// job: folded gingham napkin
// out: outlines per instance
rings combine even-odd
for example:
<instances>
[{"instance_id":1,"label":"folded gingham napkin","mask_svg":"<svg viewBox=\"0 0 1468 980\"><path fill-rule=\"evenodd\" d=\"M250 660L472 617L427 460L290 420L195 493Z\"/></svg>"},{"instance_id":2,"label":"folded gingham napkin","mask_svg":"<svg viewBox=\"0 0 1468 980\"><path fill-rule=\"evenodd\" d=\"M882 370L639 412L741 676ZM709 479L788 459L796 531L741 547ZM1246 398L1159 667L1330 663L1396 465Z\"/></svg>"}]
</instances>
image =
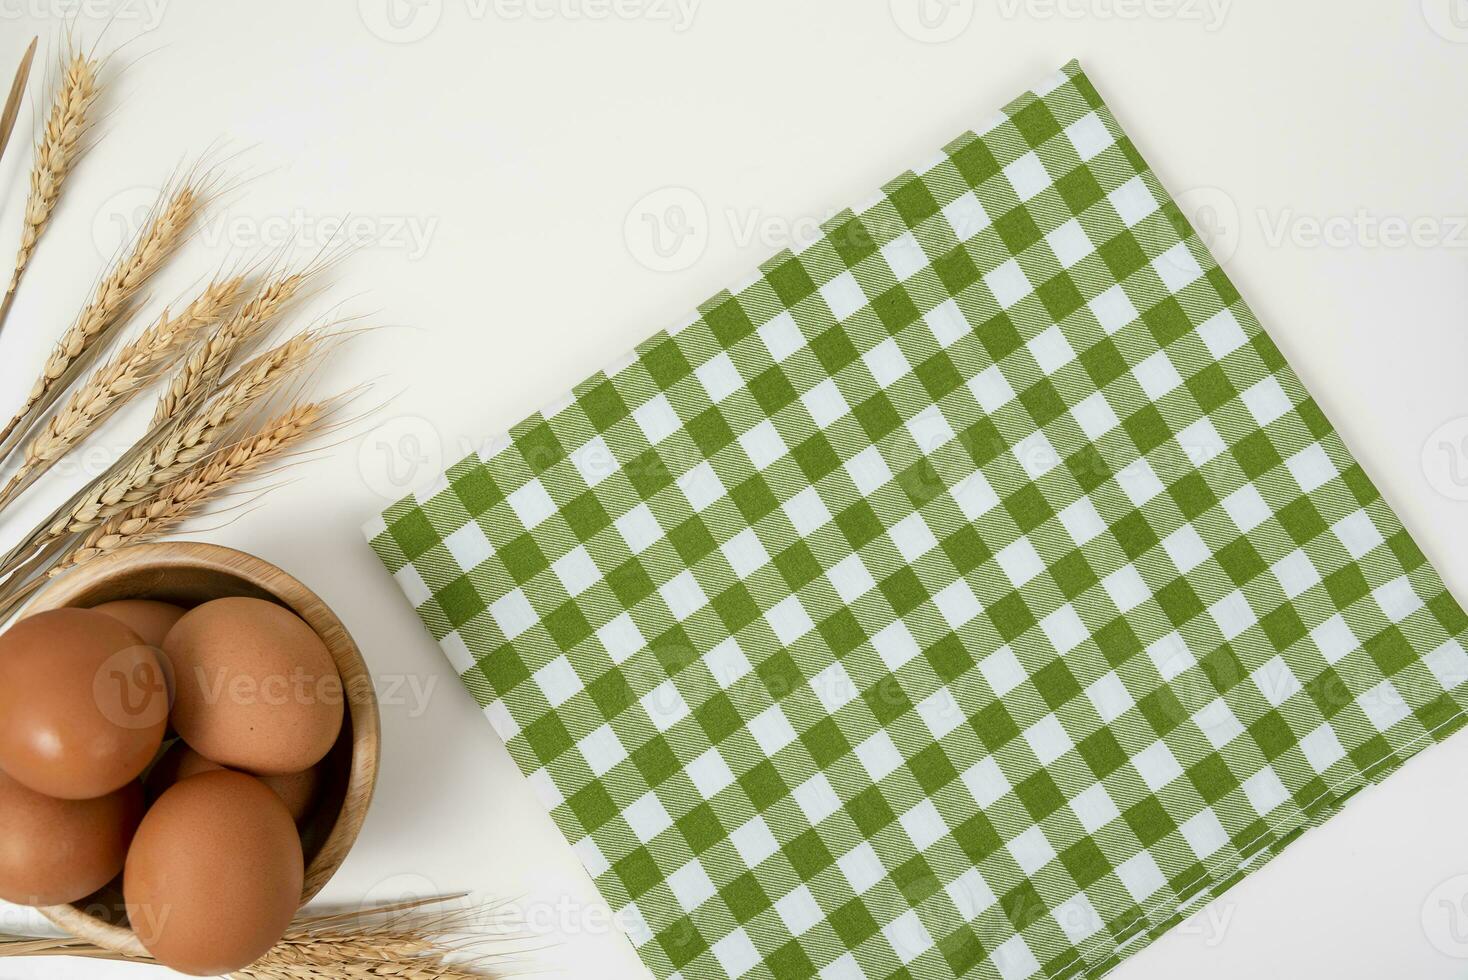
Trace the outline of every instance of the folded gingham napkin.
<instances>
[{"instance_id":1,"label":"folded gingham napkin","mask_svg":"<svg viewBox=\"0 0 1468 980\"><path fill-rule=\"evenodd\" d=\"M393 506L367 529L372 544L455 665L657 977L1098 976L1262 863L1360 788L1463 724L1468 620L1075 63L747 279L450 470L441 484Z\"/></svg>"}]
</instances>

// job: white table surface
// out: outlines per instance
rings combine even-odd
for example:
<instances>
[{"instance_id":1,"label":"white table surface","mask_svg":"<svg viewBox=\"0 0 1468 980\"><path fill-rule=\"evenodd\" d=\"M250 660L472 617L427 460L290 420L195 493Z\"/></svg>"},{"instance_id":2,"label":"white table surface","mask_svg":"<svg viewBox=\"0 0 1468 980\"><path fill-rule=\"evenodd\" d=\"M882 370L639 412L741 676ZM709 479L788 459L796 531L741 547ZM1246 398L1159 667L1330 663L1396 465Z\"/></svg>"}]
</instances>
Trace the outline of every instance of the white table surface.
<instances>
[{"instance_id":1,"label":"white table surface","mask_svg":"<svg viewBox=\"0 0 1468 980\"><path fill-rule=\"evenodd\" d=\"M13 401L162 176L217 140L246 181L152 295L165 302L222 261L279 245L288 234L307 252L330 238L331 223L350 214L367 242L337 266L311 312L359 312L388 327L357 341L321 374L325 389L377 378L373 397L390 403L259 505L191 535L249 549L303 579L330 603L358 638L383 691L384 752L377 798L357 847L324 896L334 902L462 890L518 901L537 948L524 965L556 976L646 977L572 854L358 532L365 517L745 273L799 231L864 195L1066 61L1078 56L1158 173L1211 235L1229 272L1457 594L1468 597L1468 262L1468 3L1463 0L680 0L254 0L0 0L0 63L6 73L33 32L51 41L65 30L121 44L98 143L71 181L0 343L0 391ZM1118 977L1460 977L1468 973L1468 735L1428 751L1204 911L1122 966ZM0 536L14 536L124 446L140 419L121 419L0 522ZM56 961L0 961L0 977L144 977L150 968ZM13 247L26 154L13 148L1 165L0 250ZM0 907L0 930L27 928L28 914Z\"/></svg>"}]
</instances>

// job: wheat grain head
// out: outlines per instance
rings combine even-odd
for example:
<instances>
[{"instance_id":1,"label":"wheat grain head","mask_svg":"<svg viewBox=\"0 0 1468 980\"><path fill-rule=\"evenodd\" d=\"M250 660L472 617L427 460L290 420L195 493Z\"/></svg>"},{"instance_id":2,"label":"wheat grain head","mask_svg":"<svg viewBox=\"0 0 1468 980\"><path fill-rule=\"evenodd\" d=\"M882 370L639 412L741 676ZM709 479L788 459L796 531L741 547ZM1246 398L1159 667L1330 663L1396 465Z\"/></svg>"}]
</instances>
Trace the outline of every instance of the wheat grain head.
<instances>
[{"instance_id":1,"label":"wheat grain head","mask_svg":"<svg viewBox=\"0 0 1468 980\"><path fill-rule=\"evenodd\" d=\"M265 423L258 431L221 450L218 454L195 465L161 487L150 499L137 503L95 527L47 573L51 578L69 569L111 554L120 548L154 538L198 511L208 500L253 475L315 433L331 406L318 402L294 407Z\"/></svg>"},{"instance_id":2,"label":"wheat grain head","mask_svg":"<svg viewBox=\"0 0 1468 980\"><path fill-rule=\"evenodd\" d=\"M233 305L243 283L243 276L214 281L175 316L166 309L153 325L128 344L77 388L25 446L23 461L4 491L0 491L0 507L92 432L172 364L205 328L218 321Z\"/></svg>"},{"instance_id":3,"label":"wheat grain head","mask_svg":"<svg viewBox=\"0 0 1468 980\"><path fill-rule=\"evenodd\" d=\"M150 497L158 487L174 481L205 456L226 437L248 410L304 369L325 347L332 335L319 331L300 334L255 357L236 372L221 391L192 414L171 423L151 445L113 473L107 474L78 498L69 509L52 523L41 540L45 541L89 530Z\"/></svg>"},{"instance_id":4,"label":"wheat grain head","mask_svg":"<svg viewBox=\"0 0 1468 980\"><path fill-rule=\"evenodd\" d=\"M111 270L98 286L94 296L55 346L20 410L0 434L0 454L8 453L13 444L61 394L124 316L138 292L187 237L188 227L205 204L206 194L202 186L190 178L168 195L162 206L156 209L127 256Z\"/></svg>"},{"instance_id":5,"label":"wheat grain head","mask_svg":"<svg viewBox=\"0 0 1468 980\"><path fill-rule=\"evenodd\" d=\"M280 276L268 282L210 335L198 344L188 356L160 395L150 424L152 428L176 418L193 402L207 394L235 357L266 332L277 320L288 304L304 287L311 275L309 270Z\"/></svg>"},{"instance_id":6,"label":"wheat grain head","mask_svg":"<svg viewBox=\"0 0 1468 980\"><path fill-rule=\"evenodd\" d=\"M64 56L60 82L48 113L29 176L29 190L23 218L21 240L4 298L0 302L0 325L4 321L22 277L60 197L63 183L84 150L83 140L90 127L93 107L100 90L98 80L100 61L76 50Z\"/></svg>"}]
</instances>

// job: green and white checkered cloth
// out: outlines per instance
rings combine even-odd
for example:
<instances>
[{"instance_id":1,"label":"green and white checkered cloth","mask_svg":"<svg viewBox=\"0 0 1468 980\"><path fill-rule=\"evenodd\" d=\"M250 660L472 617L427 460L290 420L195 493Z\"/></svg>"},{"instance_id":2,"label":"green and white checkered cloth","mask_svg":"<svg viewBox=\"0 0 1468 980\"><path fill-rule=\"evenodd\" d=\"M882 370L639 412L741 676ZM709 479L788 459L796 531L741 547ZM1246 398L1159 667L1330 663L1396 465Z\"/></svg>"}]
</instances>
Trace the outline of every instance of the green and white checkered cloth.
<instances>
[{"instance_id":1,"label":"green and white checkered cloth","mask_svg":"<svg viewBox=\"0 0 1468 980\"><path fill-rule=\"evenodd\" d=\"M1468 683L1464 614L1075 63L740 284L450 470L440 484L393 506L367 529L374 547L473 692L657 977L1066 977L1099 975L1251 871L1361 788L1461 725Z\"/></svg>"}]
</instances>

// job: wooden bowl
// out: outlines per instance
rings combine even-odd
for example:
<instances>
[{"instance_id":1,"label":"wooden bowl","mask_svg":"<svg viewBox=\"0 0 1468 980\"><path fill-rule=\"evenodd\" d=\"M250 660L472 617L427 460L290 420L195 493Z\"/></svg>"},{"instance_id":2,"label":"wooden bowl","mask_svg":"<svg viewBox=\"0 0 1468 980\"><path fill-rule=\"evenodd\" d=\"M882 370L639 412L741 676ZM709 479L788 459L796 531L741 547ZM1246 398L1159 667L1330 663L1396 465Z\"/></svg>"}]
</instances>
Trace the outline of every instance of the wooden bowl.
<instances>
[{"instance_id":1,"label":"wooden bowl","mask_svg":"<svg viewBox=\"0 0 1468 980\"><path fill-rule=\"evenodd\" d=\"M314 810L302 823L301 833L306 862L302 906L315 896L339 868L360 832L374 788L380 751L380 721L371 679L358 648L340 621L315 594L289 575L259 558L225 547L193 542L161 542L126 548L111 559L81 566L45 588L24 612L28 614L61 607L88 607L117 599L150 598L191 606L220 597L247 596L278 602L305 620L325 642L341 676L346 694L346 710L340 738L323 762L322 788ZM40 908L41 913L64 932L114 952L137 956L149 955L128 926L117 881L93 896L73 904Z\"/></svg>"}]
</instances>

